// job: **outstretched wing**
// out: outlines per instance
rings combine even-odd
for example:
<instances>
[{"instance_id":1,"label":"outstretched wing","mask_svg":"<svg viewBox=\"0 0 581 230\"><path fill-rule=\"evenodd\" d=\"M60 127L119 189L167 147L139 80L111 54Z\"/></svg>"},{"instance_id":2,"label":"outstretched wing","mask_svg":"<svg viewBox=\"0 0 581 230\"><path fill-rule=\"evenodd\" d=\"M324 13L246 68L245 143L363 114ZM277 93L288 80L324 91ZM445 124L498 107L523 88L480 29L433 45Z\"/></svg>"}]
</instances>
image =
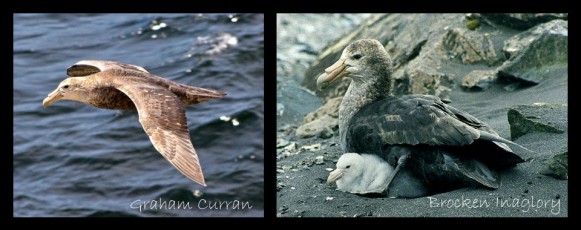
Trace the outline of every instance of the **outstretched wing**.
<instances>
[{"instance_id":1,"label":"outstretched wing","mask_svg":"<svg viewBox=\"0 0 581 230\"><path fill-rule=\"evenodd\" d=\"M142 78L136 77L114 78L113 85L119 90L127 95L134 103L138 111L139 116L139 120L157 151L161 153L171 164L187 177L196 182L202 185L206 185L197 154L191 142L186 118L184 105L178 97L170 91L158 85L153 84L149 84Z\"/></svg>"}]
</instances>

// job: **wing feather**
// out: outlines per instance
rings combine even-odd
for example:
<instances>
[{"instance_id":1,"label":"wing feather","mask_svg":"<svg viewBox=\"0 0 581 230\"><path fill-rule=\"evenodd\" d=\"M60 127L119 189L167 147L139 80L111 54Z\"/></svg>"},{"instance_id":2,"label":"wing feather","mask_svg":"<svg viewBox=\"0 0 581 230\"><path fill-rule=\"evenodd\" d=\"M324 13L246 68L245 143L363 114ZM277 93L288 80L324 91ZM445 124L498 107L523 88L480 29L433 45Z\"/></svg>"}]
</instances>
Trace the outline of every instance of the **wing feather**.
<instances>
[{"instance_id":1,"label":"wing feather","mask_svg":"<svg viewBox=\"0 0 581 230\"><path fill-rule=\"evenodd\" d=\"M73 77L77 77L88 76L100 72L113 69L121 69L125 70L129 69L142 72L148 73L149 72L142 67L130 64L123 63L111 61L97 60L82 60L73 65L67 69L67 75Z\"/></svg>"},{"instance_id":2,"label":"wing feather","mask_svg":"<svg viewBox=\"0 0 581 230\"><path fill-rule=\"evenodd\" d=\"M188 178L202 185L206 185L197 154L191 142L183 103L177 96L167 89L157 85L149 84L141 78L137 77L127 77L123 78L115 78L113 81L116 88L127 95L135 104L139 115L139 120L157 151L177 169Z\"/></svg>"},{"instance_id":3,"label":"wing feather","mask_svg":"<svg viewBox=\"0 0 581 230\"><path fill-rule=\"evenodd\" d=\"M357 139L357 137L352 135L355 126L359 131L357 132L365 132L360 129L376 130L381 130L380 138L387 144L406 144L415 145L419 144L436 145L447 145L458 146L471 144L475 140L480 137L480 131L475 127L460 120L440 101L428 96L420 95L409 95L398 98L389 98L392 100L384 100L373 103L360 110L352 119L351 125L348 129L348 137Z\"/></svg>"},{"instance_id":4,"label":"wing feather","mask_svg":"<svg viewBox=\"0 0 581 230\"><path fill-rule=\"evenodd\" d=\"M531 151L513 142L500 137L492 128L466 112L444 104L439 98L428 95L406 95L399 97L390 97L373 103L363 108L353 117L347 130L346 142L347 146L361 146L360 142L372 139L376 142L380 142L391 145L404 144L414 145L423 144L434 146L442 145L451 146L460 146L472 144L476 140L480 139L493 142L500 148L509 152L513 152L506 144L511 144L529 152ZM347 151L357 151L357 149L348 148Z\"/></svg>"}]
</instances>

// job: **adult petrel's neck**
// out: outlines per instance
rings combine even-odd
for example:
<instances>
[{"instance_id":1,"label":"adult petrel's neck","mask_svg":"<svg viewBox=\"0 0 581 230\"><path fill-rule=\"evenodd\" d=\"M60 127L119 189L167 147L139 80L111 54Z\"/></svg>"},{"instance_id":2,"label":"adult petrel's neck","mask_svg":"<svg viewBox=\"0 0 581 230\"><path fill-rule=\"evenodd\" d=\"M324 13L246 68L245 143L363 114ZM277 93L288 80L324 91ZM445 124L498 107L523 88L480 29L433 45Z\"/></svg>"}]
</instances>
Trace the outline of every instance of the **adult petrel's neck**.
<instances>
[{"instance_id":1,"label":"adult petrel's neck","mask_svg":"<svg viewBox=\"0 0 581 230\"><path fill-rule=\"evenodd\" d=\"M387 62L386 65L378 66L374 72L373 70L373 76L368 76L353 78L341 103L339 110L339 131L341 140L341 144L344 151L348 151L345 146L346 136L346 130L351 119L360 109L369 104L391 94L392 83L391 76L391 71Z\"/></svg>"}]
</instances>

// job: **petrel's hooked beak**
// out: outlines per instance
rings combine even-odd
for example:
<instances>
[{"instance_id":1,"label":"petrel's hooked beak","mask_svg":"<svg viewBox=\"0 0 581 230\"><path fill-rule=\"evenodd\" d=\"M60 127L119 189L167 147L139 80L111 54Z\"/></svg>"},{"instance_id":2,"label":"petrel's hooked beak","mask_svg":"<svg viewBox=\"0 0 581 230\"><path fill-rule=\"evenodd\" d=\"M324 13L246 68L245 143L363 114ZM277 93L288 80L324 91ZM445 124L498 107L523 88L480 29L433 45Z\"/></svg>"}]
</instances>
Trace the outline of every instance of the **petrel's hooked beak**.
<instances>
[{"instance_id":1,"label":"petrel's hooked beak","mask_svg":"<svg viewBox=\"0 0 581 230\"><path fill-rule=\"evenodd\" d=\"M51 105L55 102L61 99L63 96L60 92L58 88L57 88L46 97L43 101L43 105L45 108Z\"/></svg>"},{"instance_id":2,"label":"petrel's hooked beak","mask_svg":"<svg viewBox=\"0 0 581 230\"><path fill-rule=\"evenodd\" d=\"M327 180L327 185L331 185L332 184L336 181L340 179L344 174L344 169L337 169L333 171L329 174L329 176Z\"/></svg>"},{"instance_id":3,"label":"petrel's hooked beak","mask_svg":"<svg viewBox=\"0 0 581 230\"><path fill-rule=\"evenodd\" d=\"M325 69L325 73L322 74L318 77L317 82L317 87L320 91L321 90L327 87L329 84L334 82L346 76L348 73L343 70L345 70L347 66L344 61L347 59L342 58L329 67Z\"/></svg>"}]
</instances>

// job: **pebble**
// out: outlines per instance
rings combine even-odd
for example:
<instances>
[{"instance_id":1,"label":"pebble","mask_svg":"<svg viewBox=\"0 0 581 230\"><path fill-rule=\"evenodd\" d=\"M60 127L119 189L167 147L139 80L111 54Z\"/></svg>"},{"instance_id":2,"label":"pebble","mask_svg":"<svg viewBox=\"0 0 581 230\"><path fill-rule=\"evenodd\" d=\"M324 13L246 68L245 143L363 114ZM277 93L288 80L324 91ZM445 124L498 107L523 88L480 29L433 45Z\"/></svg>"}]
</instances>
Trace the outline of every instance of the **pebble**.
<instances>
[{"instance_id":1,"label":"pebble","mask_svg":"<svg viewBox=\"0 0 581 230\"><path fill-rule=\"evenodd\" d=\"M321 148L321 144L319 143L315 144L306 146L303 146L302 149L304 149L308 151L319 151Z\"/></svg>"},{"instance_id":2,"label":"pebble","mask_svg":"<svg viewBox=\"0 0 581 230\"><path fill-rule=\"evenodd\" d=\"M290 142L284 139L280 138L278 138L277 141L277 146L275 147L280 148L281 148L286 146L290 144Z\"/></svg>"},{"instance_id":3,"label":"pebble","mask_svg":"<svg viewBox=\"0 0 581 230\"><path fill-rule=\"evenodd\" d=\"M291 151L295 151L297 150L297 146L296 142L292 142L289 144L285 147L284 146L284 150Z\"/></svg>"},{"instance_id":4,"label":"pebble","mask_svg":"<svg viewBox=\"0 0 581 230\"><path fill-rule=\"evenodd\" d=\"M320 165L320 164L324 164L324 157L322 156L317 156L316 159L315 164Z\"/></svg>"}]
</instances>

